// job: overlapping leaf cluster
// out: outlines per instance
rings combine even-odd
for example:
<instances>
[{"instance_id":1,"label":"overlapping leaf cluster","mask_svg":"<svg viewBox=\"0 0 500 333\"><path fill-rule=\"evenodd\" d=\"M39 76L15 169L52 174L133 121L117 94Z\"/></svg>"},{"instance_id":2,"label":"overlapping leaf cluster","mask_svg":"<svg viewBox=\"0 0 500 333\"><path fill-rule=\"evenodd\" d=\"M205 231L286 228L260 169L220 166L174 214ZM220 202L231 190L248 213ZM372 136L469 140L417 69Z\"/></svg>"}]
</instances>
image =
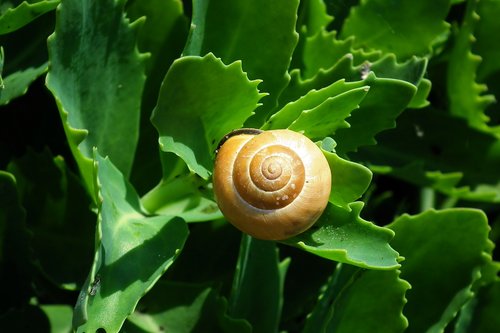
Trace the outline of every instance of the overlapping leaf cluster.
<instances>
[{"instance_id":1,"label":"overlapping leaf cluster","mask_svg":"<svg viewBox=\"0 0 500 333\"><path fill-rule=\"evenodd\" d=\"M500 68L497 38L500 0L383 1L257 0L247 1L113 0L91 1L72 0L12 1L0 3L0 278L1 284L0 327L10 331L147 332L465 332L494 331L499 327L497 312L500 308L498 263L493 260L498 231L500 192L500 144L498 108L493 104L500 91L496 77ZM224 134L241 127L297 130L318 143L332 169L332 191L326 211L310 230L280 243L257 240L241 234L227 224L214 201L211 180L215 150Z\"/></svg>"}]
</instances>

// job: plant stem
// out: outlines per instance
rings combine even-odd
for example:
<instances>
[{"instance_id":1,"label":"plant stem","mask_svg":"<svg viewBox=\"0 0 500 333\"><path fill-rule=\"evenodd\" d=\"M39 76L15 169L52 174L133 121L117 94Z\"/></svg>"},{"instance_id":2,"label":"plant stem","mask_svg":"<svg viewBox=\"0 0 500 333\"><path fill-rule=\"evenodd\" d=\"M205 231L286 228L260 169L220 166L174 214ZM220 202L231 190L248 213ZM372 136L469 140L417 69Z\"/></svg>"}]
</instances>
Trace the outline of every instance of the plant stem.
<instances>
[{"instance_id":1,"label":"plant stem","mask_svg":"<svg viewBox=\"0 0 500 333\"><path fill-rule=\"evenodd\" d=\"M426 187L425 187L421 189L420 196L420 211L422 212L427 210L432 209L435 207L435 192L432 188Z\"/></svg>"}]
</instances>

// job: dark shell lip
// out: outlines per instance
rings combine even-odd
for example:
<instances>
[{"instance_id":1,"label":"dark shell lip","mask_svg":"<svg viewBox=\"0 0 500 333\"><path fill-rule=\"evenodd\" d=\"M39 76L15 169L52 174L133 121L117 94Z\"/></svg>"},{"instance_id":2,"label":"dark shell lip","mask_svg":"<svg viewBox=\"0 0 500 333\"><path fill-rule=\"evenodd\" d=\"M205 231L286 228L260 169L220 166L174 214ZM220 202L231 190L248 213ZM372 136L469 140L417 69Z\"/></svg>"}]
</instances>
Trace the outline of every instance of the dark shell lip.
<instances>
[{"instance_id":1,"label":"dark shell lip","mask_svg":"<svg viewBox=\"0 0 500 333\"><path fill-rule=\"evenodd\" d=\"M260 134L265 131L259 129L251 128L240 128L242 129L237 129L230 132L223 137L220 141L215 152L216 156L218 152L223 144L230 138L234 136L245 134L246 135L256 135Z\"/></svg>"}]
</instances>

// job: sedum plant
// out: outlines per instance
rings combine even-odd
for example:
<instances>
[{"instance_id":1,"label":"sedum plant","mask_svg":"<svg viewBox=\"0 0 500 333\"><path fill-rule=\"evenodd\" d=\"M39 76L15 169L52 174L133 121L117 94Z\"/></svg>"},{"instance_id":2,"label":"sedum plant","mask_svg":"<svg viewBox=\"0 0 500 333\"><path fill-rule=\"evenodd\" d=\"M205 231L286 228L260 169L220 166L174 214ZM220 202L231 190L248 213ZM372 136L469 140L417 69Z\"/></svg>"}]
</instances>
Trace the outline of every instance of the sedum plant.
<instances>
[{"instance_id":1,"label":"sedum plant","mask_svg":"<svg viewBox=\"0 0 500 333\"><path fill-rule=\"evenodd\" d=\"M0 8L0 330L8 332L318 332L496 332L500 326L500 267L495 247L500 231L500 136L498 99L500 0L343 1L333 0L192 0L50 0L30 1L2 0ZM224 135L238 128L287 129L304 134L321 148L331 170L331 191L326 208L313 227L296 236L278 241L260 240L240 232L225 220L217 205L212 182L215 154Z\"/></svg>"}]
</instances>

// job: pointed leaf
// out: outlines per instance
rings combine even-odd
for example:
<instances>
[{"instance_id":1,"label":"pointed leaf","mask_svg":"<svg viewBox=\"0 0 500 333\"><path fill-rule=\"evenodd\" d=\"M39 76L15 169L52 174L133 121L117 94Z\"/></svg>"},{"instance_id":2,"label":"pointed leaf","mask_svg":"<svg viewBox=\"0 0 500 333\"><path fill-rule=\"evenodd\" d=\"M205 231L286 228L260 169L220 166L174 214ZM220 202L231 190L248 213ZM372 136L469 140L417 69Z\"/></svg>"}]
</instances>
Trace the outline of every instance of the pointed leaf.
<instances>
[{"instance_id":1,"label":"pointed leaf","mask_svg":"<svg viewBox=\"0 0 500 333\"><path fill-rule=\"evenodd\" d=\"M97 147L104 154L109 156L120 170L128 177L131 169L138 137L141 98L144 81L144 56L137 51L136 42L137 24L130 24L123 12L123 2L112 0L93 2L82 2L78 0L68 0L61 4L58 10L55 33L49 38L48 45L50 57L50 69L47 78L47 85L56 99L70 147L87 186L90 191L92 183L92 148Z\"/></svg>"},{"instance_id":2,"label":"pointed leaf","mask_svg":"<svg viewBox=\"0 0 500 333\"><path fill-rule=\"evenodd\" d=\"M363 87L363 81L345 82L345 79L341 79L319 90L313 89L311 90L305 95L296 100L286 104L283 108L272 115L262 128L266 130L271 129L282 129L287 128L300 116L303 111L313 109L318 107L328 99L354 89Z\"/></svg>"},{"instance_id":3,"label":"pointed leaf","mask_svg":"<svg viewBox=\"0 0 500 333\"><path fill-rule=\"evenodd\" d=\"M401 59L409 58L414 55L424 56L431 53L433 45L441 39L448 32L449 24L444 21L448 13L450 5L450 0L441 0L435 1L423 0L416 3L411 0L403 0L395 2L390 2L382 0L362 0L359 5L352 9L342 28L342 37L355 36L355 47L362 47L394 53Z\"/></svg>"},{"instance_id":4,"label":"pointed leaf","mask_svg":"<svg viewBox=\"0 0 500 333\"><path fill-rule=\"evenodd\" d=\"M406 280L412 285L412 289L407 293L408 303L405 307L405 313L410 323L408 332L442 332L444 328L451 321L458 311L472 295L470 288L477 276L477 270L488 262L484 251L491 247L488 238L489 227L486 217L482 211L462 208L439 211L430 210L418 215L412 216L406 214L396 219L389 227L397 233L392 243L405 259L401 268L401 277Z\"/></svg>"},{"instance_id":5,"label":"pointed leaf","mask_svg":"<svg viewBox=\"0 0 500 333\"><path fill-rule=\"evenodd\" d=\"M331 190L329 201L335 205L345 209L350 210L350 204L360 198L369 187L372 177L371 171L363 165L340 158L337 154L326 150L327 140L326 138L322 143L323 153L327 159L332 173L332 192Z\"/></svg>"},{"instance_id":6,"label":"pointed leaf","mask_svg":"<svg viewBox=\"0 0 500 333\"><path fill-rule=\"evenodd\" d=\"M366 53L362 50L357 50L353 48L354 38L351 37L344 40L338 40L336 31L326 31L322 30L316 34L307 38L304 43L303 51L302 55L304 66L301 74L303 78L312 78L322 70L326 71L333 66L347 54L352 54L355 66L367 61L374 62L381 57L381 53L376 51Z\"/></svg>"},{"instance_id":7,"label":"pointed leaf","mask_svg":"<svg viewBox=\"0 0 500 333\"><path fill-rule=\"evenodd\" d=\"M500 307L500 282L498 280L480 289L473 299L470 301L462 311L455 327L455 333L480 332L493 332L500 327L500 319L498 315L498 310Z\"/></svg>"},{"instance_id":8,"label":"pointed leaf","mask_svg":"<svg viewBox=\"0 0 500 333\"><path fill-rule=\"evenodd\" d=\"M365 268L387 270L399 267L398 260L399 254L388 244L394 234L389 229L380 227L364 220L360 216L360 212L363 206L363 202L354 202L349 205L350 211L335 206L330 204L315 225L307 231L284 242L324 258Z\"/></svg>"},{"instance_id":9,"label":"pointed leaf","mask_svg":"<svg viewBox=\"0 0 500 333\"><path fill-rule=\"evenodd\" d=\"M301 33L305 33L305 35L313 35L320 31L324 31L328 25L332 21L333 17L327 14L327 10L325 2L321 0L306 0L301 3L297 25L298 29Z\"/></svg>"},{"instance_id":10,"label":"pointed leaf","mask_svg":"<svg viewBox=\"0 0 500 333\"><path fill-rule=\"evenodd\" d=\"M337 130L344 128L349 128L349 125L346 121L352 111L358 108L360 103L365 97L369 89L368 85L363 87L354 89L331 98L329 98L318 106L310 110L304 110L300 115L288 128L295 131L300 132L312 139L316 139L335 134Z\"/></svg>"},{"instance_id":11,"label":"pointed leaf","mask_svg":"<svg viewBox=\"0 0 500 333\"><path fill-rule=\"evenodd\" d=\"M337 151L342 154L349 152L356 151L360 146L371 145L376 143L375 137L379 132L396 126L395 120L409 103L416 92L416 87L409 83L399 80L379 78L370 75L366 80L366 84L370 86L370 90L361 103L359 108L353 111L348 119L350 127L348 128L339 129L332 138L338 143Z\"/></svg>"},{"instance_id":12,"label":"pointed leaf","mask_svg":"<svg viewBox=\"0 0 500 333\"><path fill-rule=\"evenodd\" d=\"M167 281L159 281L151 291L138 303L138 310L130 316L124 326L124 330L132 332L132 324L148 332L158 332L195 333L212 332L231 333L236 332L249 333L251 329L250 325L243 320L234 319L227 315L227 301L222 297L218 295L217 291L207 285L191 284Z\"/></svg>"},{"instance_id":13,"label":"pointed leaf","mask_svg":"<svg viewBox=\"0 0 500 333\"><path fill-rule=\"evenodd\" d=\"M500 46L495 42L498 37L496 33L500 27L500 21L496 19L500 13L500 1L496 0L481 0L476 4L477 8L476 12L479 16L479 20L474 22L475 27L474 32L474 36L478 39L471 45L473 50L473 51L481 57L481 61L477 68L477 79L482 82L485 82L496 75L500 69L500 64L498 61L500 54Z\"/></svg>"},{"instance_id":14,"label":"pointed leaf","mask_svg":"<svg viewBox=\"0 0 500 333\"><path fill-rule=\"evenodd\" d=\"M94 263L87 281L79 296L73 321L73 327L79 332L93 332L101 328L109 332L117 332L120 328L128 315L132 313L141 297L149 290L171 264L182 248L188 233L186 225L182 220L168 216L144 216L137 195L134 190L110 160L101 158L96 151L96 185L99 207L97 250Z\"/></svg>"},{"instance_id":15,"label":"pointed leaf","mask_svg":"<svg viewBox=\"0 0 500 333\"><path fill-rule=\"evenodd\" d=\"M252 127L260 127L271 109L275 107L278 96L289 81L288 69L293 51L297 42L298 36L295 30L299 0L281 0L271 3L267 0L221 1L209 1L195 0L193 4L193 12L192 29L184 53L186 55L196 55L203 56L211 51L225 63L230 63L241 60L244 71L248 73L249 79L259 79L263 80L260 90L270 94L263 99L264 106L256 110L256 116L252 118Z\"/></svg>"},{"instance_id":16,"label":"pointed leaf","mask_svg":"<svg viewBox=\"0 0 500 333\"><path fill-rule=\"evenodd\" d=\"M164 180L156 187L141 198L141 202L150 213L174 216L182 217L186 222L191 222L212 221L223 217L216 203L212 200L205 197L202 192L203 189L208 190L206 187L206 182L197 175L191 174L179 176L171 180Z\"/></svg>"},{"instance_id":17,"label":"pointed leaf","mask_svg":"<svg viewBox=\"0 0 500 333\"><path fill-rule=\"evenodd\" d=\"M408 321L402 314L403 307L406 302L405 293L410 287L407 282L399 278L399 270L384 271L364 270L345 265L337 265L337 269L329 281L324 292L320 296L317 304L308 318L303 333L330 332L348 333L352 332L395 333L403 332L408 325Z\"/></svg>"},{"instance_id":18,"label":"pointed leaf","mask_svg":"<svg viewBox=\"0 0 500 333\"><path fill-rule=\"evenodd\" d=\"M221 138L232 130L240 127L258 105L258 101L261 96L257 89L258 81L250 81L242 70L240 61L227 66L212 54L208 54L204 57L189 56L176 60L168 72L162 85L157 105L152 116L152 121L159 133L161 149L166 152L171 152L181 157L190 169L206 180L212 171L212 157Z\"/></svg>"},{"instance_id":19,"label":"pointed leaf","mask_svg":"<svg viewBox=\"0 0 500 333\"><path fill-rule=\"evenodd\" d=\"M495 101L494 95L483 95L487 88L484 84L478 84L476 81L476 75L477 69L481 61L481 57L472 53L471 50L474 38L473 34L476 22L480 19L476 12L476 5L479 1L468 1L464 21L455 40L455 44L450 56L450 61L448 62L447 89L450 106L449 109L452 114L466 119L470 126L487 131L493 131L500 136L500 127L495 130L488 127L487 123L489 119L484 112L487 106Z\"/></svg>"},{"instance_id":20,"label":"pointed leaf","mask_svg":"<svg viewBox=\"0 0 500 333\"><path fill-rule=\"evenodd\" d=\"M28 88L33 81L46 72L48 68L47 63L46 63L36 68L30 68L13 73L5 77L2 82L0 76L0 86L4 86L0 91L0 105L6 105L12 100L25 94Z\"/></svg>"},{"instance_id":21,"label":"pointed leaf","mask_svg":"<svg viewBox=\"0 0 500 333\"><path fill-rule=\"evenodd\" d=\"M156 104L161 84L169 68L174 60L179 57L186 42L189 26L188 18L184 15L182 0L128 0L126 6L127 13L131 20L138 20L145 15L146 19L138 34L138 47L141 52L146 52L150 55L146 63L146 73L147 77L142 98L140 130L140 134L133 168L131 176L131 180L137 190L141 194L146 192L156 185L162 174L161 165L158 150L158 134L150 120L151 114Z\"/></svg>"},{"instance_id":22,"label":"pointed leaf","mask_svg":"<svg viewBox=\"0 0 500 333\"><path fill-rule=\"evenodd\" d=\"M2 6L0 9L0 35L9 33L18 29L29 23L41 15L56 8L60 1L61 0L43 0L30 3L31 2L25 1L21 2L17 7L9 7L9 2L7 2L7 8Z\"/></svg>"},{"instance_id":23,"label":"pointed leaf","mask_svg":"<svg viewBox=\"0 0 500 333\"><path fill-rule=\"evenodd\" d=\"M284 281L289 260L279 261L279 257L278 250L274 242L266 241L255 239L247 235L242 235L242 240L229 303L229 312L233 317L246 319L252 325L254 332L277 332L280 323L283 300L283 295Z\"/></svg>"},{"instance_id":24,"label":"pointed leaf","mask_svg":"<svg viewBox=\"0 0 500 333\"><path fill-rule=\"evenodd\" d=\"M472 128L463 120L432 109L407 110L400 116L396 129L381 134L377 137L378 145L362 148L359 153L352 156L358 161L362 161L367 164L376 166L373 171L389 172L395 176L420 186L431 186L435 189L454 196L477 200L497 202L500 198L500 190L498 178L498 169L500 165L500 142L494 135ZM383 166L387 166L391 168L383 171Z\"/></svg>"}]
</instances>

